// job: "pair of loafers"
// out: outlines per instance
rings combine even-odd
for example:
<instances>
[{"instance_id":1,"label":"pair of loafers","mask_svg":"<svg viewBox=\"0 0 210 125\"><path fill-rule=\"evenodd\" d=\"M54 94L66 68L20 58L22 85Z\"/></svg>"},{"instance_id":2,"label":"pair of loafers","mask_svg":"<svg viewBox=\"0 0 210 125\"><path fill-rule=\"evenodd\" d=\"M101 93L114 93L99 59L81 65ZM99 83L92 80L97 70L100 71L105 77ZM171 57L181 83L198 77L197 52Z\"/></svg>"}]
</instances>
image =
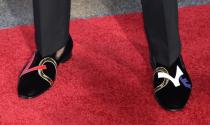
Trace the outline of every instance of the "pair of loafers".
<instances>
[{"instance_id":1,"label":"pair of loafers","mask_svg":"<svg viewBox=\"0 0 210 125\"><path fill-rule=\"evenodd\" d=\"M38 51L34 53L31 59L24 68L19 78L18 87L18 93L19 97L27 99L36 97L42 94L50 88L52 87L54 82L56 78L56 70L58 65L65 62L71 58L72 54L73 42L70 36L68 41L65 47L64 52L59 59L55 59L55 53L49 56L43 57L41 55ZM172 111L176 110L181 109L185 106L189 98L192 88L192 84L183 62L181 56L174 62L174 64L169 67L164 66L157 63L154 72L153 82L154 86L154 94L156 99L161 106L166 109Z\"/></svg>"}]
</instances>

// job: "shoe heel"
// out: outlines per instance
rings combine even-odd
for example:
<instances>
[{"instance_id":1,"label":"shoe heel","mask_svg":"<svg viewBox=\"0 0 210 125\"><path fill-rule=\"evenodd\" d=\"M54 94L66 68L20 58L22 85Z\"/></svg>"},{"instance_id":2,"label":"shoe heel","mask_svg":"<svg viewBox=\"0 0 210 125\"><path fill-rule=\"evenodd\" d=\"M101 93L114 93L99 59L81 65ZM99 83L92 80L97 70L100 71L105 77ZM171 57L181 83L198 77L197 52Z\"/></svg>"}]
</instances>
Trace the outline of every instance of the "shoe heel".
<instances>
[{"instance_id":1,"label":"shoe heel","mask_svg":"<svg viewBox=\"0 0 210 125\"><path fill-rule=\"evenodd\" d=\"M71 59L72 57L72 51L71 53L60 60L60 63L64 63Z\"/></svg>"},{"instance_id":2,"label":"shoe heel","mask_svg":"<svg viewBox=\"0 0 210 125\"><path fill-rule=\"evenodd\" d=\"M72 53L73 45L73 41L70 35L69 37L69 41L67 42L66 47L63 54L60 59L59 61L60 63L64 63L70 59L72 58Z\"/></svg>"}]
</instances>

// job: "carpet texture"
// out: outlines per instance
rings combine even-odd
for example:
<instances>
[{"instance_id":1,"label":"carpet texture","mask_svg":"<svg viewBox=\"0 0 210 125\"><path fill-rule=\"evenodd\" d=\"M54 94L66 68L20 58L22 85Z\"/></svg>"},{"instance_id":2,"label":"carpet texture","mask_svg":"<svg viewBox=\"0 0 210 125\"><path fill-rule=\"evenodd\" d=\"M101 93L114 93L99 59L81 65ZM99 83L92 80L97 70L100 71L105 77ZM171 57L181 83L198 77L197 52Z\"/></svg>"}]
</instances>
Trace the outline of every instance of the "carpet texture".
<instances>
[{"instance_id":1,"label":"carpet texture","mask_svg":"<svg viewBox=\"0 0 210 125\"><path fill-rule=\"evenodd\" d=\"M192 95L186 107L183 111L172 113L164 110L158 105L153 96L152 89L152 70L149 65L148 52L148 47L143 27L142 13L137 13L88 19L82 19L76 20L71 23L71 32L75 43L74 54L72 60L60 65L58 69L58 76L53 88L41 96L37 98L29 100L24 100L17 97L17 82L20 71L31 55L35 48L34 39L34 30L32 26L20 26L13 28L0 30L0 80L0 125L97 125L210 125L210 90L210 67L209 63L210 55L210 5L204 5L196 7L189 7L180 9L180 31L183 48L182 52L185 62L193 81L193 90Z\"/></svg>"}]
</instances>

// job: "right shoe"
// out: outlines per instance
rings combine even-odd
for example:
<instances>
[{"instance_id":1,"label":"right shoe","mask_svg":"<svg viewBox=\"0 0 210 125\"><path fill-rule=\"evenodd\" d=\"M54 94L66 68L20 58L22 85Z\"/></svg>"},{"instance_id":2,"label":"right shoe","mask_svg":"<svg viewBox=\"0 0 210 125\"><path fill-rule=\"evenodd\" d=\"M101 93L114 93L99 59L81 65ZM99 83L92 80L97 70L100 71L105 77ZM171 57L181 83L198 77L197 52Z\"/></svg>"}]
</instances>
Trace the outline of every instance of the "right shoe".
<instances>
[{"instance_id":1,"label":"right shoe","mask_svg":"<svg viewBox=\"0 0 210 125\"><path fill-rule=\"evenodd\" d=\"M73 41L69 35L69 39L66 45L63 53L58 60L57 58L56 60L56 53L54 53L51 55L43 57L41 55L38 51L36 51L31 59L28 63L24 68L24 69L19 77L18 86L18 96L25 99L33 98L38 96L42 94L50 88L52 87L54 82L56 78L56 74L57 66L61 63L63 63L67 61L72 57Z\"/></svg>"}]
</instances>

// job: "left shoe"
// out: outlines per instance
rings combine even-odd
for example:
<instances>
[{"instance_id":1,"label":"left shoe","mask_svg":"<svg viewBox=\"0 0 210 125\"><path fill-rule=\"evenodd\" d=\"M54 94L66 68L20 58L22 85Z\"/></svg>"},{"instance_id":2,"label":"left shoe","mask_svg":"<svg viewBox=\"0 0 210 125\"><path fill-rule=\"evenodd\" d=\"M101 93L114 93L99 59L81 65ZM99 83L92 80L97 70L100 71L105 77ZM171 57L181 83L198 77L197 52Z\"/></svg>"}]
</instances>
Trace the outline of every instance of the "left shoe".
<instances>
[{"instance_id":1,"label":"left shoe","mask_svg":"<svg viewBox=\"0 0 210 125\"><path fill-rule=\"evenodd\" d=\"M154 81L154 94L156 99L161 106L165 109L171 111L176 111L184 108L190 96L192 88L192 83L184 65L183 61L181 56L169 67L168 67L158 64L156 66L154 72L153 83Z\"/></svg>"}]
</instances>

